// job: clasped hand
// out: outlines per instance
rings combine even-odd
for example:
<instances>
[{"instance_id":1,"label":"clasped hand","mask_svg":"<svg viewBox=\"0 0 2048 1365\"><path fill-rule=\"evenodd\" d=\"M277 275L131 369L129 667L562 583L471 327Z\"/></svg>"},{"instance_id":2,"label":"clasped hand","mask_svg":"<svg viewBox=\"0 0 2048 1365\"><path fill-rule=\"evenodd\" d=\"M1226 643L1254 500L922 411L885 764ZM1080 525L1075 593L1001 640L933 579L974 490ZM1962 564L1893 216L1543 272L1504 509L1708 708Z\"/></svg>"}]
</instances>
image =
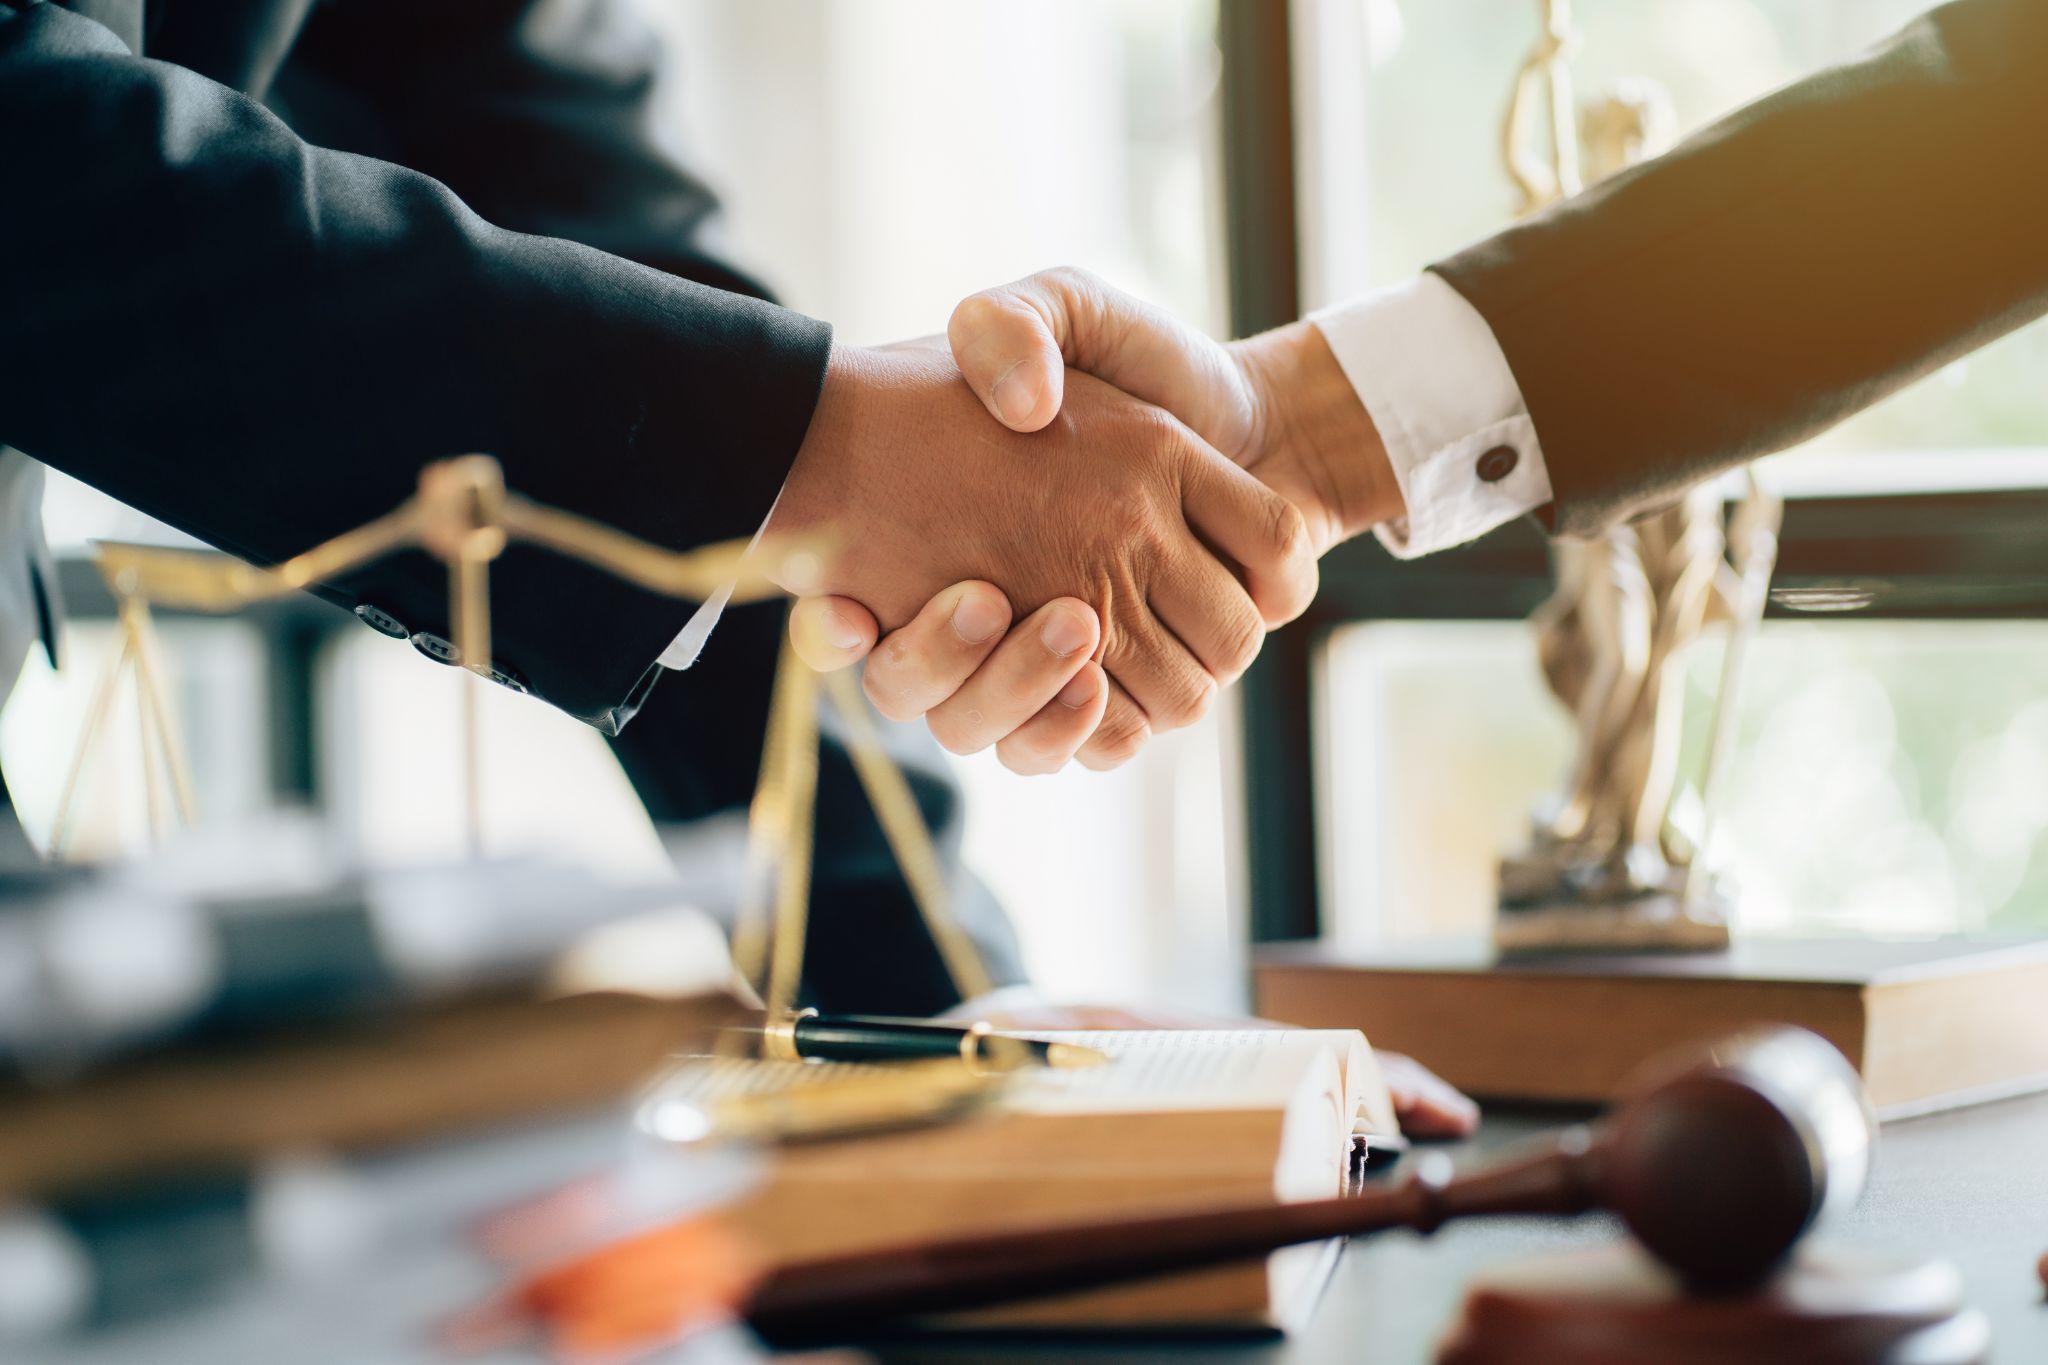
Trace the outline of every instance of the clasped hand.
<instances>
[{"instance_id":1,"label":"clasped hand","mask_svg":"<svg viewBox=\"0 0 2048 1365\"><path fill-rule=\"evenodd\" d=\"M995 746L1001 762L1018 773L1054 772L1072 758L1099 770L1127 761L1154 732L1191 724L1251 662L1267 630L1297 617L1315 594L1317 556L1331 544L1400 511L1369 421L1319 336L1304 323L1226 347L1079 272L1060 269L971 297L954 312L946 342L834 352L817 412L770 523L770 533L827 533L834 547L822 578L791 615L795 647L811 666L829 670L869 657L863 685L875 707L893 720L924 718L942 745L959 754Z\"/></svg>"}]
</instances>

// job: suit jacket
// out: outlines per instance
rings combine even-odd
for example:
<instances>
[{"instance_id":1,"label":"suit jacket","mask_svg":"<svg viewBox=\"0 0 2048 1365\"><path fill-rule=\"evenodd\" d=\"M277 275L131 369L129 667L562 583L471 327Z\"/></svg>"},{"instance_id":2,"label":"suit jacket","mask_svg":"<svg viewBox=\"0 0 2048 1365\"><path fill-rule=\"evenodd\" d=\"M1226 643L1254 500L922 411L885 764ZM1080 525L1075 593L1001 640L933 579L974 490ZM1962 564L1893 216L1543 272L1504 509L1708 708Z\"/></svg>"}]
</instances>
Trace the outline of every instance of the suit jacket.
<instances>
[{"instance_id":1,"label":"suit jacket","mask_svg":"<svg viewBox=\"0 0 2048 1365\"><path fill-rule=\"evenodd\" d=\"M1555 501L1548 514L1556 531L1585 536L1669 498L1706 475L1797 443L1943 364L2048 311L2048 177L2040 165L2048 139L2048 5L2039 0L1959 0L1929 14L1866 56L1793 85L1725 119L1667 153L1433 267L1479 309L1502 346L1540 434Z\"/></svg>"},{"instance_id":2,"label":"suit jacket","mask_svg":"<svg viewBox=\"0 0 2048 1365\"><path fill-rule=\"evenodd\" d=\"M960 999L911 899L830 712L822 718L811 914L803 974L803 1003L829 1011L936 1014ZM726 814L725 833L734 834L753 791L784 614L774 603L730 609L720 624L716 644L692 668L665 676L632 724L611 743L651 816L672 829ZM1008 920L987 888L960 865L958 854L965 823L962 793L923 724L894 725L876 718L889 753L906 775L949 874L953 910L1000 986L1023 980L1020 949ZM692 857L702 840L679 852L689 893L719 914L737 910L739 883L735 875L693 880L687 863L726 863L727 859Z\"/></svg>"},{"instance_id":3,"label":"suit jacket","mask_svg":"<svg viewBox=\"0 0 2048 1365\"><path fill-rule=\"evenodd\" d=\"M422 460L477 449L498 455L516 489L673 547L752 534L766 515L809 422L830 338L825 326L761 302L762 289L717 250L715 197L655 136L657 101L674 65L625 0L92 0L0 3L0 196L0 439L224 548L257 560L283 558L406 497ZM731 611L696 667L654 685L651 664L693 609L535 552L513 549L493 576L495 653L509 679L605 729L655 819L687 822L744 810L754 782L781 625L772 605ZM807 995L833 1008L942 1009L954 998L840 744L828 733L822 755ZM922 730L890 736L950 860L963 917L1002 982L1021 976L1014 936L988 893L957 867L960 795ZM383 630L445 634L445 571L410 555L321 590ZM10 484L0 455L0 520L40 491ZM0 649L6 645L8 577L0 571ZM0 542L0 566L26 564Z\"/></svg>"},{"instance_id":4,"label":"suit jacket","mask_svg":"<svg viewBox=\"0 0 2048 1365\"><path fill-rule=\"evenodd\" d=\"M8 204L0 223L0 440L228 551L259 562L278 560L388 509L409 494L422 461L473 450L497 455L513 488L663 545L682 547L753 534L779 489L811 417L830 342L825 325L725 288L743 280L693 245L713 200L650 140L650 96L661 74L658 45L617 0L337 0L314 13L306 0L80 0L108 25L49 3L0 3L0 180ZM495 648L509 677L578 716L614 732L638 702L652 663L693 609L537 551L517 549L494 572ZM369 606L417 630L445 634L445 578L417 554L378 565L321 591L345 607ZM328 142L307 139L257 98L272 94ZM573 220L606 250L546 234ZM449 183L469 172L478 204Z\"/></svg>"}]
</instances>

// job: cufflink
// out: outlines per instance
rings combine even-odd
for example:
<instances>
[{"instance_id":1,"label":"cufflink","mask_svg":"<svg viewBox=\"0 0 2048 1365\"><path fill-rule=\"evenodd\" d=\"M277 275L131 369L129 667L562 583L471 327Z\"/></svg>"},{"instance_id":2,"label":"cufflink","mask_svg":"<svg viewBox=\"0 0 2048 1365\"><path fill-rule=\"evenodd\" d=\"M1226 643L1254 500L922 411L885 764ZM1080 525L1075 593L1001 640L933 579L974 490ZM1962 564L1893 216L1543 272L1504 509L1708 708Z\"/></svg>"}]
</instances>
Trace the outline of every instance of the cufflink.
<instances>
[{"instance_id":1,"label":"cufflink","mask_svg":"<svg viewBox=\"0 0 2048 1365\"><path fill-rule=\"evenodd\" d=\"M1480 456L1476 465L1476 471L1480 480L1487 483L1498 483L1514 471L1519 461L1519 451L1512 446L1501 445L1489 449Z\"/></svg>"}]
</instances>

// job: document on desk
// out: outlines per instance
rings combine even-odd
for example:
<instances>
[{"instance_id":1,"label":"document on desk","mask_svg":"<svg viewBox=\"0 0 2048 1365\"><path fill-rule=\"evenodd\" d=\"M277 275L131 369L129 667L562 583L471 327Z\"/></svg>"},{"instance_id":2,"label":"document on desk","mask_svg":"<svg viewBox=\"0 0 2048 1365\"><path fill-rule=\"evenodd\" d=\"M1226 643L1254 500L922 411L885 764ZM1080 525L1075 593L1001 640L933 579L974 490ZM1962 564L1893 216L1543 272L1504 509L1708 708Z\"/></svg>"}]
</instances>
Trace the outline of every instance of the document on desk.
<instances>
[{"instance_id":1,"label":"document on desk","mask_svg":"<svg viewBox=\"0 0 2048 1365\"><path fill-rule=\"evenodd\" d=\"M1315 1056L1326 1052L1336 1070L1334 1101L1361 1131L1398 1132L1392 1103L1376 1060L1363 1035L1355 1030L1242 1029L1238 1030L1124 1030L1048 1032L1020 1035L1085 1046L1110 1055L1115 1066L1033 1074L1011 1103L1039 1111L1055 1111L1062 1108L1143 1109L1169 1104L1178 1108L1240 1108L1299 1084L1303 1072L1316 1070Z\"/></svg>"},{"instance_id":2,"label":"document on desk","mask_svg":"<svg viewBox=\"0 0 2048 1365\"><path fill-rule=\"evenodd\" d=\"M740 1224L773 1259L798 1259L902 1241L997 1228L1160 1212L1234 1202L1328 1197L1345 1188L1354 1127L1362 1123L1396 1132L1390 1099L1363 1036L1353 1030L1216 1030L1019 1034L1084 1044L1111 1055L1106 1067L1025 1072L995 1104L963 1122L776 1151L763 1186L735 1209ZM1332 1249L1310 1246L1260 1261L1050 1299L944 1320L947 1327L1267 1330L1297 1320L1328 1268Z\"/></svg>"}]
</instances>

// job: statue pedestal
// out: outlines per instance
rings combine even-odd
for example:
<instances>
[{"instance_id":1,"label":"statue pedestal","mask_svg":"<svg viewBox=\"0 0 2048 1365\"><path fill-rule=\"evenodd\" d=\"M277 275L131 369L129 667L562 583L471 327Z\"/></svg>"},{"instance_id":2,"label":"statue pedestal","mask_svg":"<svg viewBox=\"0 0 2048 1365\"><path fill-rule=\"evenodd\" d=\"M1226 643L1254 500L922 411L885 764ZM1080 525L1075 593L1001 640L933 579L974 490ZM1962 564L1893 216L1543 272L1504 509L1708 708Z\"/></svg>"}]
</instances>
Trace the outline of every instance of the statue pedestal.
<instances>
[{"instance_id":1,"label":"statue pedestal","mask_svg":"<svg viewBox=\"0 0 2048 1365\"><path fill-rule=\"evenodd\" d=\"M1411 1054L1465 1091L1484 1097L1596 1103L1611 1099L1628 1072L1658 1052L1766 1022L1796 1024L1826 1037L1857 1066L1882 1116L1894 1117L2048 1087L2048 1037L2039 1002L2048 999L2048 939L1994 941L1938 938L1907 941L1739 939L1726 953L1585 953L1505 956L1484 939L1426 940L1359 951L1310 944L1278 946L1261 951L1254 968L1255 1009L1263 1016L1305 1026L1361 1028L1375 1047Z\"/></svg>"},{"instance_id":2,"label":"statue pedestal","mask_svg":"<svg viewBox=\"0 0 2048 1365\"><path fill-rule=\"evenodd\" d=\"M1714 904L1687 907L1677 895L1657 894L1618 904L1598 905L1558 905L1499 911L1493 936L1494 946L1504 955L1568 952L1583 953L1718 953L1732 946L1727 919Z\"/></svg>"}]
</instances>

